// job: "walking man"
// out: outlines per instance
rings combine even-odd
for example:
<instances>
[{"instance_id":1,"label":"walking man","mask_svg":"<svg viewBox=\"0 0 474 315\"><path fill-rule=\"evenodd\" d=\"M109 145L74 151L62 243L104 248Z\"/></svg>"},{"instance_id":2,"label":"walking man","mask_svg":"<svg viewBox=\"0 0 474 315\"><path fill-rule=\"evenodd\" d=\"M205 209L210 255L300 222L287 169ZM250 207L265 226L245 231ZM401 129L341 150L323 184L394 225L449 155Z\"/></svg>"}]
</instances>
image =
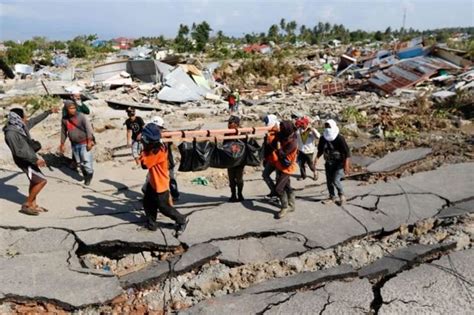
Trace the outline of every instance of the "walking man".
<instances>
[{"instance_id":1,"label":"walking man","mask_svg":"<svg viewBox=\"0 0 474 315\"><path fill-rule=\"evenodd\" d=\"M240 202L244 201L243 192L244 182L243 178L245 163L234 167L228 168L228 175L229 185L231 192L231 196L229 200L231 202ZM240 128L240 118L237 116L230 116L228 123L228 129L235 129ZM236 141L234 140L226 140L224 143L227 141Z\"/></svg>"},{"instance_id":2,"label":"walking man","mask_svg":"<svg viewBox=\"0 0 474 315\"><path fill-rule=\"evenodd\" d=\"M144 121L141 117L137 116L134 108L129 107L126 111L128 116L128 118L125 122L126 127L127 131L126 137L127 141L127 146L131 148L133 157L137 165L141 164L140 163L139 158L142 148L140 140L142 130L145 125Z\"/></svg>"},{"instance_id":3,"label":"walking man","mask_svg":"<svg viewBox=\"0 0 474 315\"><path fill-rule=\"evenodd\" d=\"M57 108L47 111L35 117L28 120L23 109L19 108L15 108L10 111L6 125L3 129L6 142L11 151L15 163L27 176L30 182L27 199L22 205L20 212L29 215L39 215L40 212L46 212L47 210L37 205L36 199L38 195L48 182L39 168L46 166L45 161L37 157L36 153L41 149L41 144L31 138L29 130L43 120L52 113L59 113Z\"/></svg>"},{"instance_id":4,"label":"walking man","mask_svg":"<svg viewBox=\"0 0 474 315\"><path fill-rule=\"evenodd\" d=\"M344 176L344 174L349 175L350 171L350 150L343 136L339 132L339 128L334 120L330 119L325 122L325 127L323 135L320 139L318 147L317 157L314 164L316 166L318 158L324 154L327 186L329 193L329 198L323 201L324 204L334 203L336 200L335 190L337 190L339 198L339 204L341 205L345 203L346 199L341 181Z\"/></svg>"},{"instance_id":5,"label":"walking man","mask_svg":"<svg viewBox=\"0 0 474 315\"><path fill-rule=\"evenodd\" d=\"M93 160L92 149L94 145L94 137L92 127L88 119L84 114L77 112L77 104L72 101L65 101L64 103L66 108L67 116L62 119L61 130L61 136L59 152L64 155L64 144L67 138L69 138L74 159L77 165L79 165L83 174L84 180L84 185L89 186L93 176Z\"/></svg>"},{"instance_id":6,"label":"walking man","mask_svg":"<svg viewBox=\"0 0 474 315\"><path fill-rule=\"evenodd\" d=\"M142 131L142 136L141 140L143 144L144 148L140 156L141 165L144 169L148 169L148 181L144 196L143 203L147 219L146 228L152 231L156 231L158 227L156 220L157 218L157 210L159 209L161 213L175 221L176 225L176 236L182 235L187 225L188 221L185 216L180 213L173 207L170 194L169 187L168 151L166 146L161 141L161 130L155 123L148 123Z\"/></svg>"},{"instance_id":7,"label":"walking man","mask_svg":"<svg viewBox=\"0 0 474 315\"><path fill-rule=\"evenodd\" d=\"M268 115L264 118L264 122L266 126L271 128L267 133L264 140L263 148L264 156L264 160L263 164L264 168L262 175L264 181L270 189L270 193L265 197L270 198L278 197L278 194L276 192L275 181L271 178L271 174L276 171L274 160L272 157L273 154L278 147L278 140L276 136L279 131L280 125L278 118L274 115Z\"/></svg>"},{"instance_id":8,"label":"walking man","mask_svg":"<svg viewBox=\"0 0 474 315\"><path fill-rule=\"evenodd\" d=\"M296 129L294 125L291 121L283 121L280 125L280 130L278 133L277 137L280 147L273 155L275 160L275 166L277 170L277 181L275 190L279 197L281 205L281 209L277 216L279 219L284 217L289 212L295 211L295 194L291 186L290 177L296 170L296 163L298 150L297 147Z\"/></svg>"},{"instance_id":9,"label":"walking man","mask_svg":"<svg viewBox=\"0 0 474 315\"><path fill-rule=\"evenodd\" d=\"M306 164L313 173L313 179L316 180L318 178L316 169L314 163L314 156L316 148L315 142L321 137L318 131L310 126L310 121L309 117L305 116L296 121L297 132L298 152L298 161L301 177L297 180L302 180L306 179Z\"/></svg>"}]
</instances>

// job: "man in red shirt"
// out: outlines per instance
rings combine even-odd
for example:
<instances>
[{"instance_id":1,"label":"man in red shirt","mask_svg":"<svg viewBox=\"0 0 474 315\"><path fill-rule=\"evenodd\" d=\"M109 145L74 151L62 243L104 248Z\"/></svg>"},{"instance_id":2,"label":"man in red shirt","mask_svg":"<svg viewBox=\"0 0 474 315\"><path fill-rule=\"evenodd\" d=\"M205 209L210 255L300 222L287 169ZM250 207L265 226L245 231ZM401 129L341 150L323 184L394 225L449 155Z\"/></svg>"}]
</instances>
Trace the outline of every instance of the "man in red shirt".
<instances>
[{"instance_id":1,"label":"man in red shirt","mask_svg":"<svg viewBox=\"0 0 474 315\"><path fill-rule=\"evenodd\" d=\"M150 123L145 126L142 132L142 136L141 140L144 146L143 150L140 156L140 161L143 168L148 170L148 176L149 180L145 191L145 195L143 200L143 204L147 218L146 226L149 230L156 231L158 227L156 221L158 208L161 213L175 221L177 225L176 230L176 236L182 235L187 225L188 221L185 216L180 213L173 207L169 189L169 184L170 180L169 175L168 154L167 147L161 141L161 130L156 124Z\"/></svg>"}]
</instances>

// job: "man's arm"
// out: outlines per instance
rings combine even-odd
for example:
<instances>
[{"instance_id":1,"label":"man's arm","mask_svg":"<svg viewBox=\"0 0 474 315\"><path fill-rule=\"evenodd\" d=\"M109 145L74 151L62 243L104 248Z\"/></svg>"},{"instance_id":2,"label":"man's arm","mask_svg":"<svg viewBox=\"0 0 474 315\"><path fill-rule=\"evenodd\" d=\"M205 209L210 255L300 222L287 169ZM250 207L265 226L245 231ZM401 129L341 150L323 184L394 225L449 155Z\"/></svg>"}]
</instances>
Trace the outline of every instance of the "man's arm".
<instances>
[{"instance_id":1,"label":"man's arm","mask_svg":"<svg viewBox=\"0 0 474 315\"><path fill-rule=\"evenodd\" d=\"M93 131L92 126L88 119L84 116L86 115L82 115L82 123L86 134L87 142L87 151L90 151L92 148L94 144L93 141Z\"/></svg>"},{"instance_id":2,"label":"man's arm","mask_svg":"<svg viewBox=\"0 0 474 315\"><path fill-rule=\"evenodd\" d=\"M27 128L30 129L32 128L39 123L49 116L53 111L51 110L47 110L42 113L34 117L33 117L27 121Z\"/></svg>"},{"instance_id":3,"label":"man's arm","mask_svg":"<svg viewBox=\"0 0 474 315\"><path fill-rule=\"evenodd\" d=\"M340 140L343 152L344 158L344 164L343 162L344 172L347 175L351 174L350 173L350 166L351 168L350 159L351 155L350 150L343 136L340 136Z\"/></svg>"},{"instance_id":4,"label":"man's arm","mask_svg":"<svg viewBox=\"0 0 474 315\"><path fill-rule=\"evenodd\" d=\"M62 119L61 124L60 141L59 151L62 155L64 152L64 144L66 140L67 136L67 126L65 120L66 119Z\"/></svg>"},{"instance_id":5,"label":"man's arm","mask_svg":"<svg viewBox=\"0 0 474 315\"><path fill-rule=\"evenodd\" d=\"M132 130L128 129L126 130L126 134L127 146L129 147L131 146L131 142Z\"/></svg>"},{"instance_id":6,"label":"man's arm","mask_svg":"<svg viewBox=\"0 0 474 315\"><path fill-rule=\"evenodd\" d=\"M85 103L81 102L80 101L80 105L78 107L78 111L86 115L89 115L90 114L90 110L88 106Z\"/></svg>"}]
</instances>

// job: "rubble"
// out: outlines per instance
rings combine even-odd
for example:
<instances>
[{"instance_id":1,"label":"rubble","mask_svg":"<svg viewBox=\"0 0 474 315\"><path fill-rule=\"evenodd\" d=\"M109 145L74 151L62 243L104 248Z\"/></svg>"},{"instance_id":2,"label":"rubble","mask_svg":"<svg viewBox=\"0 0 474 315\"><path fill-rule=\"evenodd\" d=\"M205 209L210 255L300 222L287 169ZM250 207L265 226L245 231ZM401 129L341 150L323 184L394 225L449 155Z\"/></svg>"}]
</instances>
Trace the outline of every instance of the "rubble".
<instances>
[{"instance_id":1,"label":"rubble","mask_svg":"<svg viewBox=\"0 0 474 315\"><path fill-rule=\"evenodd\" d=\"M0 113L3 117L12 106L24 106L31 113L47 109L78 91L89 109L99 145L94 149L98 168L91 187L80 186L76 174L65 167L66 160L56 155L59 115L53 115L33 131L43 145L42 155L47 161L48 188L39 201L52 211L33 221L16 212L24 194L24 178L17 173L7 149L0 147L0 180L2 184L0 239L0 260L5 280L0 288L0 312L145 313L181 312L186 314L299 313L386 313L416 311L450 312L469 309L469 265L474 237L472 179L472 107L474 76L471 61L464 58L463 53L443 46L425 46L420 39L376 49L369 45L349 49L337 42L328 47L305 45L293 50L274 46L255 45L244 48L255 53L252 57L215 62L206 55L175 54L171 51L141 47L129 49L129 39L117 40L124 50L108 54L106 61L94 62L57 55L50 66L17 65L17 77L5 79L0 87ZM262 197L268 193L261 181L260 167L245 167L245 202L228 206L226 170L210 169L204 172L176 172L182 196L175 206L191 220L184 234L176 239L171 222L161 216L157 233L144 231L140 189L146 174L132 165L129 149L125 147L124 109L132 106L147 123L155 114L163 117L169 130L212 129L225 128L228 116L226 94L237 88L242 97L239 113L246 128L261 126L261 116L272 112L283 120L307 115L315 119L313 126L321 131L325 119L337 119L353 153L354 174L346 177L348 201L345 206L324 206L319 203L326 195L324 176L315 182L296 182L297 210L283 222L272 219L279 209ZM67 204L51 194L68 195ZM9 270L21 268L14 276ZM81 193L69 194L79 188Z\"/></svg>"}]
</instances>

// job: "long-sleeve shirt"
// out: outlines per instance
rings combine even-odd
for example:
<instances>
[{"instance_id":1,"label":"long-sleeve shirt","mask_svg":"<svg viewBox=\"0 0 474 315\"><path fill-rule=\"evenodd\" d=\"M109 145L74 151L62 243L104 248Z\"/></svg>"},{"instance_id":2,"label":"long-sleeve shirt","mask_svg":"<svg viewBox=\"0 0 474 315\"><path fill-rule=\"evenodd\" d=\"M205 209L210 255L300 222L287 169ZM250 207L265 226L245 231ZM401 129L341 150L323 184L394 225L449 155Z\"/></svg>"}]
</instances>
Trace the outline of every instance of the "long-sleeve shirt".
<instances>
[{"instance_id":1,"label":"long-sleeve shirt","mask_svg":"<svg viewBox=\"0 0 474 315\"><path fill-rule=\"evenodd\" d=\"M342 165L345 160L351 156L350 150L343 136L340 133L334 140L329 142L323 137L320 138L318 145L318 149L317 158L324 154L325 156L326 163L337 163Z\"/></svg>"},{"instance_id":2,"label":"long-sleeve shirt","mask_svg":"<svg viewBox=\"0 0 474 315\"><path fill-rule=\"evenodd\" d=\"M75 116L71 117L63 118L61 126L61 144L63 144L68 136L72 144L85 144L93 139L93 130L91 125L89 121L86 116L78 112Z\"/></svg>"}]
</instances>

